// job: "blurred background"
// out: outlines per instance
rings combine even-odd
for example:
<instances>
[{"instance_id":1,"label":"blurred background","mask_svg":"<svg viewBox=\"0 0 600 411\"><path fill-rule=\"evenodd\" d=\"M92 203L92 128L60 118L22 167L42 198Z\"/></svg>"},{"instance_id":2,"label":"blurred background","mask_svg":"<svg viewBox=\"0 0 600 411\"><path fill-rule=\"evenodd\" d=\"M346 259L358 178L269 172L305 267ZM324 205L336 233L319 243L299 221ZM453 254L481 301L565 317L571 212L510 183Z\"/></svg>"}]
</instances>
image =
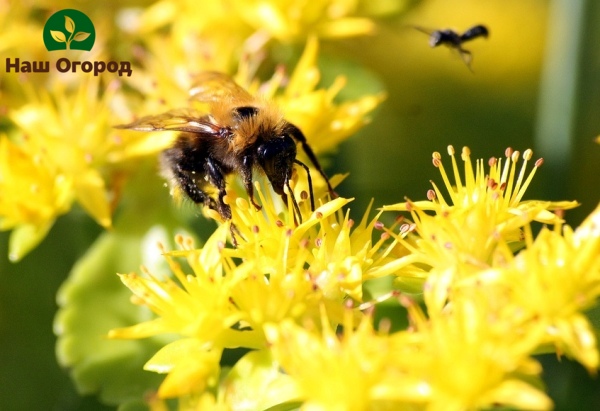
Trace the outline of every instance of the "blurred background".
<instances>
[{"instance_id":1,"label":"blurred background","mask_svg":"<svg viewBox=\"0 0 600 411\"><path fill-rule=\"evenodd\" d=\"M322 47L323 83L328 86L335 75L346 73L350 84L340 98L355 97L364 93L385 89L389 97L374 115L372 123L344 143L327 161L329 172L351 172L338 191L343 196L357 198L351 206L354 215L359 217L372 197L376 207L401 202L405 198L424 199L431 179L439 183L439 175L431 163L431 152L438 151L445 155L447 144L453 144L458 153L463 145L471 148L472 158L502 157L506 146L521 151L532 147L535 158L544 157L545 161L528 191L526 199L578 200L582 206L565 214L569 224L576 226L599 202L600 146L593 141L600 133L600 3L594 0L425 0L407 2L407 11L400 15L383 19L373 36L323 42ZM77 259L100 233L100 228L82 212L76 210L59 219L44 242L21 262L14 264L7 262L7 232L0 235L0 410L110 410L92 398L82 398L76 394L67 373L57 365L54 352L55 339L52 328L56 307L56 291ZM544 379L558 410L600 410L600 380L590 376L577 364L544 355ZM476 24L486 24L490 33L489 39L479 38L464 45L473 54L470 72L456 51L443 47L429 48L427 36L411 27L415 25L431 29L453 28L461 32ZM85 11L85 1L73 1L72 7Z\"/></svg>"}]
</instances>

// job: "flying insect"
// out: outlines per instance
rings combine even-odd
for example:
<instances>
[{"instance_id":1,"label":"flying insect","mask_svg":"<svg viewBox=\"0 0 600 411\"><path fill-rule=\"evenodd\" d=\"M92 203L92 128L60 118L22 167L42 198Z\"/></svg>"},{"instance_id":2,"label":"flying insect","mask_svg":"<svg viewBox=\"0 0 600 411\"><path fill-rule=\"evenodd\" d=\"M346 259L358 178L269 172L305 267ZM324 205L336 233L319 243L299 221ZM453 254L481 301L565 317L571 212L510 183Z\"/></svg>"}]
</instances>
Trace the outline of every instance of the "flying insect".
<instances>
[{"instance_id":1,"label":"flying insect","mask_svg":"<svg viewBox=\"0 0 600 411\"><path fill-rule=\"evenodd\" d=\"M185 195L195 203L216 210L224 220L232 220L231 207L223 201L226 194L226 175L239 174L252 205L259 211L262 207L254 201L253 170L261 172L268 178L274 190L287 206L289 200L284 190L286 186L291 198L296 222L302 223L300 210L290 185L294 165L300 165L307 173L311 207L314 212L314 198L309 167L297 159L297 144L301 145L307 156L324 179L332 197L336 196L328 179L304 135L298 127L286 121L274 103L254 96L234 82L232 78L222 73L206 72L199 75L194 86L190 91L190 101L204 103L209 109L201 111L193 108L175 109L162 114L143 117L129 124L117 126L119 128L150 132L168 130L180 131L172 146L161 153L160 160L164 175L180 188ZM232 223L231 228L233 244L238 245L234 234L237 230ZM210 192L216 190L216 199Z\"/></svg>"},{"instance_id":2,"label":"flying insect","mask_svg":"<svg viewBox=\"0 0 600 411\"><path fill-rule=\"evenodd\" d=\"M429 43L431 47L436 47L440 45L444 45L458 51L463 61L472 72L470 64L472 60L472 54L470 51L463 48L463 43L481 37L487 38L489 35L489 31L485 25L476 25L466 30L462 35L451 29L435 30L431 31L415 25L414 28L428 35L429 35Z\"/></svg>"}]
</instances>

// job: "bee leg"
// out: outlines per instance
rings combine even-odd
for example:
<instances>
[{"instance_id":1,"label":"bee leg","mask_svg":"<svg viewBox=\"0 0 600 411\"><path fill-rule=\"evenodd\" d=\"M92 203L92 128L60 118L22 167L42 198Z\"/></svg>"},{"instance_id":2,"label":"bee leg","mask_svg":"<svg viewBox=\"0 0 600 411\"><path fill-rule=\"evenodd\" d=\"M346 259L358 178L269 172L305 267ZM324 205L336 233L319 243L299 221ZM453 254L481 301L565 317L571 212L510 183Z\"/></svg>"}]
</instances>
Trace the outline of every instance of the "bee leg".
<instances>
[{"instance_id":1,"label":"bee leg","mask_svg":"<svg viewBox=\"0 0 600 411\"><path fill-rule=\"evenodd\" d=\"M307 177L310 195L311 208L311 212L314 212L315 210L314 196L313 191L312 180L308 166L296 159L293 162L303 167L307 173Z\"/></svg>"},{"instance_id":2,"label":"bee leg","mask_svg":"<svg viewBox=\"0 0 600 411\"><path fill-rule=\"evenodd\" d=\"M194 203L198 204L202 204L211 208L214 208L215 201L203 191L199 188L194 179L188 172L183 171L180 167L176 166L177 167L173 167L173 174L176 179L179 186L184 192Z\"/></svg>"},{"instance_id":3,"label":"bee leg","mask_svg":"<svg viewBox=\"0 0 600 411\"><path fill-rule=\"evenodd\" d=\"M218 197L217 210L223 219L227 220L231 220L232 214L230 206L224 202L224 197L226 194L226 184L224 176L220 168L216 162L210 158L206 158L206 172L212 185L214 185L218 190Z\"/></svg>"},{"instance_id":4,"label":"bee leg","mask_svg":"<svg viewBox=\"0 0 600 411\"><path fill-rule=\"evenodd\" d=\"M262 209L262 207L254 201L254 194L252 178L252 171L253 161L251 155L243 156L242 163L240 169L240 173L242 178L245 189L251 202L257 211Z\"/></svg>"},{"instance_id":5,"label":"bee leg","mask_svg":"<svg viewBox=\"0 0 600 411\"><path fill-rule=\"evenodd\" d=\"M333 189L328 178L325 173L320 164L316 156L309 145L303 133L295 126L289 123L289 129L288 131L293 138L297 141L301 143L303 149L313 164L325 180L329 191L330 196L333 198L337 198L338 196Z\"/></svg>"},{"instance_id":6,"label":"bee leg","mask_svg":"<svg viewBox=\"0 0 600 411\"><path fill-rule=\"evenodd\" d=\"M230 222L230 232L233 246L237 248L238 247L238 243L237 239L236 234L240 236L242 235L236 225L232 222Z\"/></svg>"},{"instance_id":7,"label":"bee leg","mask_svg":"<svg viewBox=\"0 0 600 411\"><path fill-rule=\"evenodd\" d=\"M286 180L286 185L290 194L294 211L294 221L296 226L297 226L303 222L302 220L302 216L297 202L293 194L293 191L289 183L289 179ZM287 205L287 196L283 192L282 197L282 198L285 196L284 200Z\"/></svg>"},{"instance_id":8,"label":"bee leg","mask_svg":"<svg viewBox=\"0 0 600 411\"><path fill-rule=\"evenodd\" d=\"M206 158L205 169L211 183L213 185L218 189L218 203L215 205L217 210L223 219L230 221L230 230L233 246L237 248L238 244L236 234L241 235L235 224L231 221L232 215L231 207L223 201L226 194L226 182L222 171L217 162L210 158Z\"/></svg>"}]
</instances>

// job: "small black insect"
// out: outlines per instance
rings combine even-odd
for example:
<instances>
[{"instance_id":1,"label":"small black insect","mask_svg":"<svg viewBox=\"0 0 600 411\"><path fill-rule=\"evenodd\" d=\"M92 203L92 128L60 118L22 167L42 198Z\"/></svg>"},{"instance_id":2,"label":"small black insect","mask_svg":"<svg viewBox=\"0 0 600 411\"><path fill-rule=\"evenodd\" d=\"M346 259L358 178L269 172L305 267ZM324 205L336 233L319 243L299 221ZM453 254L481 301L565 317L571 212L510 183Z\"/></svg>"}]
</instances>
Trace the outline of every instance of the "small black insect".
<instances>
[{"instance_id":1,"label":"small black insect","mask_svg":"<svg viewBox=\"0 0 600 411\"><path fill-rule=\"evenodd\" d=\"M471 67L472 55L470 51L463 48L463 43L475 39L479 37L483 37L487 38L489 35L489 31L485 25L475 25L464 32L462 35L451 29L437 30L431 31L417 26L413 26L418 30L428 35L429 35L429 43L431 47L436 47L440 45L444 45L458 51L463 61L472 72Z\"/></svg>"}]
</instances>

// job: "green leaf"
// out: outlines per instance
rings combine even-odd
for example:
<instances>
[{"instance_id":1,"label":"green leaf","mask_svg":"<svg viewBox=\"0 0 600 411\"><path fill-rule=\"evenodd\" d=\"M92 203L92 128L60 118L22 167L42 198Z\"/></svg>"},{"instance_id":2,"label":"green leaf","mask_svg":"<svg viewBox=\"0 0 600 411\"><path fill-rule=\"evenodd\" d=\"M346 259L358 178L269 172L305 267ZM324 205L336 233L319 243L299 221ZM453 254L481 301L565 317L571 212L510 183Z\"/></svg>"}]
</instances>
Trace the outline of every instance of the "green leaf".
<instances>
[{"instance_id":1,"label":"green leaf","mask_svg":"<svg viewBox=\"0 0 600 411\"><path fill-rule=\"evenodd\" d=\"M61 288L58 295L59 310L56 317L54 326L57 337L57 354L60 365L70 368L71 375L79 392L85 395L98 394L103 402L115 404L139 398L149 389L158 387L163 377L142 370L143 365L163 343L155 339L124 341L107 339L109 329L133 324L149 314L144 310L131 304L129 290L123 286L115 273L124 270L133 270L141 263L140 244L142 239L115 231L104 233L82 259L78 262Z\"/></svg>"},{"instance_id":2,"label":"green leaf","mask_svg":"<svg viewBox=\"0 0 600 411\"><path fill-rule=\"evenodd\" d=\"M53 39L57 42L62 43L66 43L66 38L64 33L60 31L50 30L50 33Z\"/></svg>"},{"instance_id":3,"label":"green leaf","mask_svg":"<svg viewBox=\"0 0 600 411\"><path fill-rule=\"evenodd\" d=\"M9 254L9 259L13 262L19 261L45 238L54 223L54 220L50 220L38 225L28 224L24 224L17 227L10 233Z\"/></svg>"},{"instance_id":4,"label":"green leaf","mask_svg":"<svg viewBox=\"0 0 600 411\"><path fill-rule=\"evenodd\" d=\"M67 32L72 33L75 31L75 24L73 20L69 17L65 15L65 30L66 28Z\"/></svg>"},{"instance_id":5,"label":"green leaf","mask_svg":"<svg viewBox=\"0 0 600 411\"><path fill-rule=\"evenodd\" d=\"M68 369L78 391L83 395L97 395L102 402L113 405L142 401L145 394L157 389L165 376L143 370L144 364L162 347L172 341L173 336L162 336L137 340L114 340L106 337L110 329L134 325L154 317L146 307L137 306L131 303L131 291L122 284L116 273L139 272L141 264L157 275L168 275L171 271L156 244L160 242L170 249L174 249L173 240L176 232L189 235L181 218L181 211L174 207L160 180L153 171L154 164L138 165L137 175L129 183L125 192L127 197L122 199L123 208L112 230L103 233L76 264L59 291L57 298L59 307L55 320L54 329L58 337L56 351L59 363Z\"/></svg>"}]
</instances>

